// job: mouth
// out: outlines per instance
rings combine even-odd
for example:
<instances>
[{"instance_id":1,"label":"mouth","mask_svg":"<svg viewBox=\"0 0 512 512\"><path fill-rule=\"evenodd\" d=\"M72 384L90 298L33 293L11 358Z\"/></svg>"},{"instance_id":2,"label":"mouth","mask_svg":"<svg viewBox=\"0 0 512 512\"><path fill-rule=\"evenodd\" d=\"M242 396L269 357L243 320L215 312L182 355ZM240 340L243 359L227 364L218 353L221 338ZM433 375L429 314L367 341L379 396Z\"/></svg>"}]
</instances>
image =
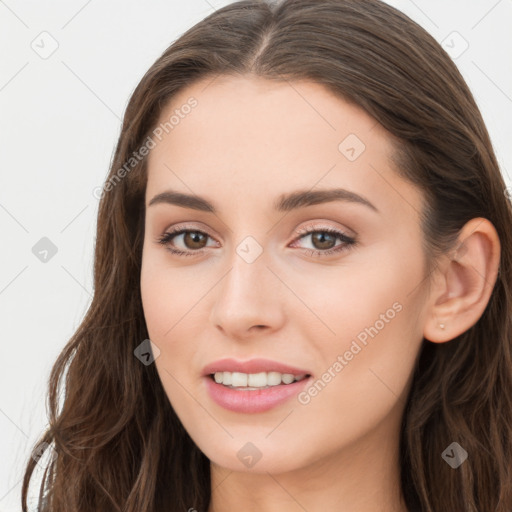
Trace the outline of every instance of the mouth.
<instances>
[{"instance_id":1,"label":"mouth","mask_svg":"<svg viewBox=\"0 0 512 512\"><path fill-rule=\"evenodd\" d=\"M295 373L284 373L276 371L259 371L252 373L247 373L239 371L221 371L221 367L216 366L215 370L203 375L206 391L212 401L228 411L245 414L263 413L286 403L301 392L312 381L312 374L286 367L281 368L287 372L295 371Z\"/></svg>"},{"instance_id":2,"label":"mouth","mask_svg":"<svg viewBox=\"0 0 512 512\"><path fill-rule=\"evenodd\" d=\"M278 361L263 358L259 358L243 361L226 358L209 364L201 370L206 392L212 401L223 408L232 412L241 413L261 413L281 405L290 400L304 389L312 379L312 374L308 369L294 367Z\"/></svg>"},{"instance_id":3,"label":"mouth","mask_svg":"<svg viewBox=\"0 0 512 512\"><path fill-rule=\"evenodd\" d=\"M266 389L282 385L286 386L310 377L310 374L300 374L296 375L291 373L281 373L276 371L252 373L222 371L214 372L207 376L216 383L230 389L250 391Z\"/></svg>"}]
</instances>

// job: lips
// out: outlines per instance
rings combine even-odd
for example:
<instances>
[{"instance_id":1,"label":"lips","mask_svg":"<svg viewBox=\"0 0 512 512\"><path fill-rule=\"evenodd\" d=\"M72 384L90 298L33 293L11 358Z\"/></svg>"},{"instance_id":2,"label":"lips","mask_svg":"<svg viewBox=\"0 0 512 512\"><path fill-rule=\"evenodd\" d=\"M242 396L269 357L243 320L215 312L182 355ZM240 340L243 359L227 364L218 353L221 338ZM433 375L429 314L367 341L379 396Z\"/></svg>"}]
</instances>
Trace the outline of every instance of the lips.
<instances>
[{"instance_id":1,"label":"lips","mask_svg":"<svg viewBox=\"0 0 512 512\"><path fill-rule=\"evenodd\" d=\"M233 359L227 358L225 359L219 360L205 366L202 371L202 376L208 376L216 373L217 372L236 372L248 374L254 374L264 372L278 372L282 374L291 374L295 376L307 375L311 375L310 370L293 367L279 362L261 358L254 359L246 361L237 361Z\"/></svg>"},{"instance_id":2,"label":"lips","mask_svg":"<svg viewBox=\"0 0 512 512\"><path fill-rule=\"evenodd\" d=\"M254 359L247 361L237 361L233 359L222 359L208 365L202 371L203 384L212 401L223 408L235 413L262 413L287 402L299 393L311 380L311 372L306 369L295 367L267 359ZM268 378L267 385L262 387L262 377ZM278 376L281 382L274 381ZM257 387L252 387L253 382ZM236 386L227 385L232 383Z\"/></svg>"}]
</instances>

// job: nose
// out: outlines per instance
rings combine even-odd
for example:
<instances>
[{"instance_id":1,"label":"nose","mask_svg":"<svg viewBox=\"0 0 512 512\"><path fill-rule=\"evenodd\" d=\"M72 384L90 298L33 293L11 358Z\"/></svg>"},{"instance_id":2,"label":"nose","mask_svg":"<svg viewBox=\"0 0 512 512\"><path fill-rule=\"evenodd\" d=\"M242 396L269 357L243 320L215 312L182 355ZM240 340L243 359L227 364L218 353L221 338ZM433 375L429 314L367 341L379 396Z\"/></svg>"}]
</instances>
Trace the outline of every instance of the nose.
<instances>
[{"instance_id":1,"label":"nose","mask_svg":"<svg viewBox=\"0 0 512 512\"><path fill-rule=\"evenodd\" d=\"M236 253L232 260L232 266L214 288L214 302L210 315L210 322L227 337L239 340L247 339L264 332L270 333L281 328L284 322L284 309L283 300L284 294L283 285L272 270L267 265L268 261L263 254L250 264Z\"/></svg>"}]
</instances>

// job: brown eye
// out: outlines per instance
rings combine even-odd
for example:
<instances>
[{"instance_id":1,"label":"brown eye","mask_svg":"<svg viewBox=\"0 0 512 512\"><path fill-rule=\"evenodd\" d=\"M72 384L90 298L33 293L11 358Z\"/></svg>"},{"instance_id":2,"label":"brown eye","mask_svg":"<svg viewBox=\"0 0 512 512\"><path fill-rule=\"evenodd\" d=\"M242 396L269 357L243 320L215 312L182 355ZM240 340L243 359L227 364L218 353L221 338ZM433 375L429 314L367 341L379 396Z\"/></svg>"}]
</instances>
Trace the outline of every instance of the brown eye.
<instances>
[{"instance_id":1,"label":"brown eye","mask_svg":"<svg viewBox=\"0 0 512 512\"><path fill-rule=\"evenodd\" d=\"M208 238L212 238L207 233L197 230L183 228L174 231L163 233L165 234L157 239L158 244L165 245L170 252L180 255L192 255L200 253L207 245ZM182 250L178 247L181 245L184 250Z\"/></svg>"},{"instance_id":2,"label":"brown eye","mask_svg":"<svg viewBox=\"0 0 512 512\"><path fill-rule=\"evenodd\" d=\"M206 246L206 242L208 237L206 234L199 231L186 231L182 234L184 234L183 241L186 247L190 249L201 249Z\"/></svg>"},{"instance_id":3,"label":"brown eye","mask_svg":"<svg viewBox=\"0 0 512 512\"><path fill-rule=\"evenodd\" d=\"M336 241L336 237L326 232L319 231L312 234L311 237L314 246L318 249L330 249L334 247Z\"/></svg>"},{"instance_id":4,"label":"brown eye","mask_svg":"<svg viewBox=\"0 0 512 512\"><path fill-rule=\"evenodd\" d=\"M305 252L310 255L319 257L333 255L349 249L356 246L358 242L353 238L348 236L342 232L330 227L322 228L310 225L303 229L296 232L300 235L299 240L307 241L312 247L308 248L304 247ZM336 245L337 239L342 243Z\"/></svg>"}]
</instances>

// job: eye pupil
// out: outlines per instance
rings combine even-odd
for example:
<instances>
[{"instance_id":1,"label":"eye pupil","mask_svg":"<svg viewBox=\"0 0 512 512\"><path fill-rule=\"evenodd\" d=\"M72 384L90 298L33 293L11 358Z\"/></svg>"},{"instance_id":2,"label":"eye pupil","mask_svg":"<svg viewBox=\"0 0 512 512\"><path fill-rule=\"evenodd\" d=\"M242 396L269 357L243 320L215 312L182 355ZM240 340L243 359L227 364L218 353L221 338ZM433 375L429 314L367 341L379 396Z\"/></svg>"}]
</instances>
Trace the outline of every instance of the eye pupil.
<instances>
[{"instance_id":1,"label":"eye pupil","mask_svg":"<svg viewBox=\"0 0 512 512\"><path fill-rule=\"evenodd\" d=\"M185 242L187 246L188 244L187 242L191 241L192 243L193 244L200 243L202 237L203 241L206 239L205 235L201 233L192 231L190 231L185 233ZM200 245L200 248L204 247L204 245ZM192 248L198 248L193 245Z\"/></svg>"},{"instance_id":2,"label":"eye pupil","mask_svg":"<svg viewBox=\"0 0 512 512\"><path fill-rule=\"evenodd\" d=\"M317 232L312 235L313 237L313 241L316 242L318 241L320 243L320 247L319 248L323 249L332 247L332 243L334 238L333 236L327 233L323 232ZM327 243L327 247L324 246L325 243ZM327 238L332 240L325 240Z\"/></svg>"}]
</instances>

